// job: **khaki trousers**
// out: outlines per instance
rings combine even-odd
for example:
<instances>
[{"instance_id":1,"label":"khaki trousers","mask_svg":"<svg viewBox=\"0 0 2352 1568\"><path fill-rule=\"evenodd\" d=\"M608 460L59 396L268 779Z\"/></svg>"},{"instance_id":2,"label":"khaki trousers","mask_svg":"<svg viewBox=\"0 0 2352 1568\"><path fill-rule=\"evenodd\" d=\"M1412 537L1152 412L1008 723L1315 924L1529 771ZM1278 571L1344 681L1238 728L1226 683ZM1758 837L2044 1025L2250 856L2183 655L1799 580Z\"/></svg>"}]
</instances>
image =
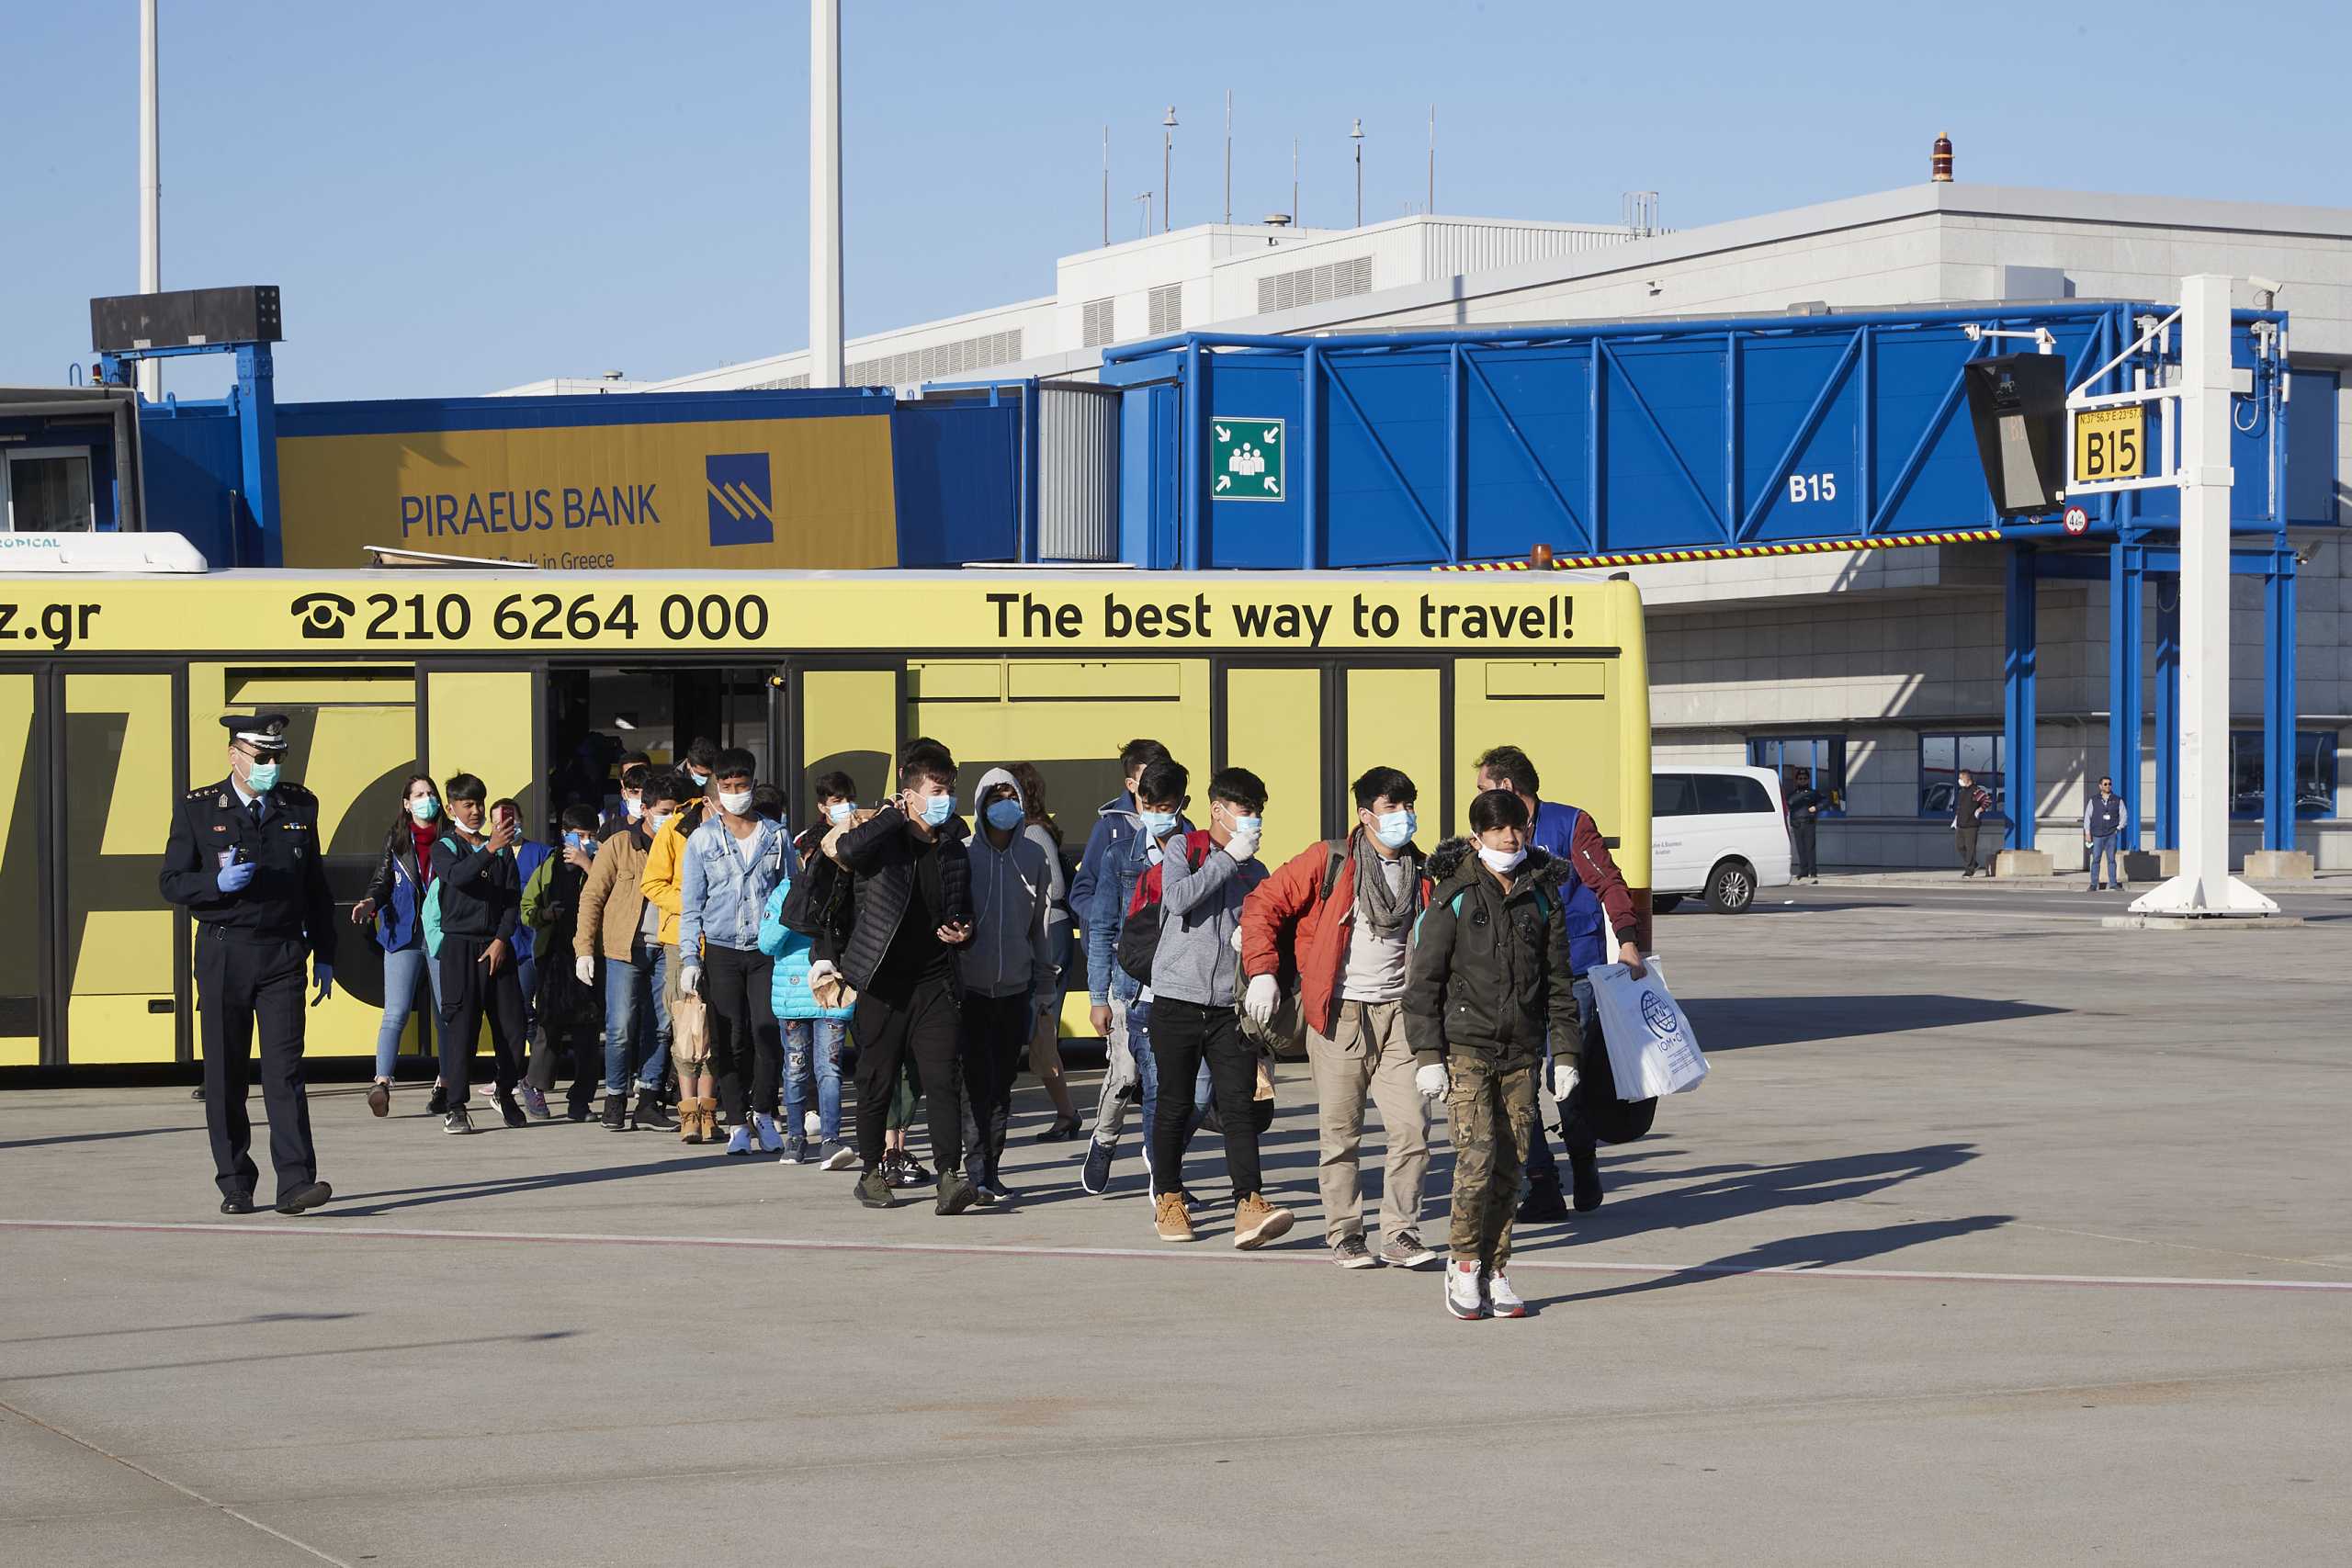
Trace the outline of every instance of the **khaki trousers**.
<instances>
[{"instance_id":1,"label":"khaki trousers","mask_svg":"<svg viewBox=\"0 0 2352 1568\"><path fill-rule=\"evenodd\" d=\"M1416 1064L1406 1041L1400 1003L1341 1001L1332 1039L1308 1030L1307 1053L1317 1095L1319 1146L1318 1179L1329 1243L1363 1234L1360 1153L1367 1092L1379 1111L1387 1145L1381 1203L1382 1231L1387 1240L1417 1227L1429 1162L1429 1107L1415 1087Z\"/></svg>"}]
</instances>

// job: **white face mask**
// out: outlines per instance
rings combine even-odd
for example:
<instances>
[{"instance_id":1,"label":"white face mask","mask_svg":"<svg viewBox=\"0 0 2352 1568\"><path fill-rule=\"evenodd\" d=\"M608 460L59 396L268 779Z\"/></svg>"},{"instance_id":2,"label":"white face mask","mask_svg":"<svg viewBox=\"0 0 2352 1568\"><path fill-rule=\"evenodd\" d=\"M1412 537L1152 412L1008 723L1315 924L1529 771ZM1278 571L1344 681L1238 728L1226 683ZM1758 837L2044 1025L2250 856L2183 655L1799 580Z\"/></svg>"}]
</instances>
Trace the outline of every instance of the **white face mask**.
<instances>
[{"instance_id":1,"label":"white face mask","mask_svg":"<svg viewBox=\"0 0 2352 1568\"><path fill-rule=\"evenodd\" d=\"M649 834L659 834L673 818L675 813L664 812L654 812L646 817L645 821Z\"/></svg>"},{"instance_id":2,"label":"white face mask","mask_svg":"<svg viewBox=\"0 0 2352 1568\"><path fill-rule=\"evenodd\" d=\"M1489 869L1497 873L1508 873L1514 870L1526 860L1526 852L1524 847L1505 852L1482 846L1478 852L1482 863Z\"/></svg>"},{"instance_id":3,"label":"white face mask","mask_svg":"<svg viewBox=\"0 0 2352 1568\"><path fill-rule=\"evenodd\" d=\"M722 791L718 797L722 808L730 815L740 817L746 815L750 809L752 795L751 791L731 792Z\"/></svg>"}]
</instances>

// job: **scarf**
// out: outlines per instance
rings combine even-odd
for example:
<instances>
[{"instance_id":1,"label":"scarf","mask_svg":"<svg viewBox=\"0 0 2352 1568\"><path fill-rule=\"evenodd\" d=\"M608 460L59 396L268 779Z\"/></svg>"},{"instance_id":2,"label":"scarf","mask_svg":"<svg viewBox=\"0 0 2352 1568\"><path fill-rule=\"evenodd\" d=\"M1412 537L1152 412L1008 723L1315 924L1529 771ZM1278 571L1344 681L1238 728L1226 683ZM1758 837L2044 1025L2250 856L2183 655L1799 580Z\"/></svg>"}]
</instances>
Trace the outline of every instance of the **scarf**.
<instances>
[{"instance_id":1,"label":"scarf","mask_svg":"<svg viewBox=\"0 0 2352 1568\"><path fill-rule=\"evenodd\" d=\"M1399 940L1415 913L1421 859L1410 846L1400 852L1396 863L1402 863L1406 872L1401 891L1392 890L1385 869L1389 863L1380 854L1368 833L1358 832L1353 841L1354 915L1360 928L1381 941Z\"/></svg>"}]
</instances>

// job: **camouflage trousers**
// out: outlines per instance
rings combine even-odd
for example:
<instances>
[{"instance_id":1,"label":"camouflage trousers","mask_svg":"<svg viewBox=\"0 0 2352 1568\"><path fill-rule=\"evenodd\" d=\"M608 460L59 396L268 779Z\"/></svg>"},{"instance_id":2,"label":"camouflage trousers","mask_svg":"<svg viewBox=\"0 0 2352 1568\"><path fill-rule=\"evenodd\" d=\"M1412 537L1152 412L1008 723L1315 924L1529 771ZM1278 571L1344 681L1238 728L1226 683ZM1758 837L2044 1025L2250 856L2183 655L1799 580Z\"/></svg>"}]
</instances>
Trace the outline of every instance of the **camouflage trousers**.
<instances>
[{"instance_id":1,"label":"camouflage trousers","mask_svg":"<svg viewBox=\"0 0 2352 1568\"><path fill-rule=\"evenodd\" d=\"M1476 1258L1493 1271L1502 1271L1510 1258L1512 1224L1524 1185L1524 1169L1536 1121L1538 1066L1535 1062L1498 1069L1488 1058L1464 1051L1450 1055L1449 1121L1455 1154L1449 1245L1454 1260Z\"/></svg>"}]
</instances>

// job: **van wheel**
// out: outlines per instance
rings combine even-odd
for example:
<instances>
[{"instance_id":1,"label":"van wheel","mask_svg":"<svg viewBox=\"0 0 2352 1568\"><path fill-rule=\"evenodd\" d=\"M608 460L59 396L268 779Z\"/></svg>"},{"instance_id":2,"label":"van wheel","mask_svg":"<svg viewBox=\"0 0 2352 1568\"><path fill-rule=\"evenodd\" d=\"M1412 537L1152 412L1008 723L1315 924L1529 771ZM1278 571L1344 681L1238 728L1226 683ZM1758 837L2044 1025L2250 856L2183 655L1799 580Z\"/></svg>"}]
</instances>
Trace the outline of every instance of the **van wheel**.
<instances>
[{"instance_id":1,"label":"van wheel","mask_svg":"<svg viewBox=\"0 0 2352 1568\"><path fill-rule=\"evenodd\" d=\"M1652 897L1653 911L1657 913L1670 913L1681 904L1683 897L1679 895L1658 895Z\"/></svg>"},{"instance_id":2,"label":"van wheel","mask_svg":"<svg viewBox=\"0 0 2352 1568\"><path fill-rule=\"evenodd\" d=\"M1718 913L1737 913L1745 911L1753 902L1757 889L1755 873L1746 863L1733 859L1718 865L1710 876L1706 896L1711 908Z\"/></svg>"}]
</instances>

